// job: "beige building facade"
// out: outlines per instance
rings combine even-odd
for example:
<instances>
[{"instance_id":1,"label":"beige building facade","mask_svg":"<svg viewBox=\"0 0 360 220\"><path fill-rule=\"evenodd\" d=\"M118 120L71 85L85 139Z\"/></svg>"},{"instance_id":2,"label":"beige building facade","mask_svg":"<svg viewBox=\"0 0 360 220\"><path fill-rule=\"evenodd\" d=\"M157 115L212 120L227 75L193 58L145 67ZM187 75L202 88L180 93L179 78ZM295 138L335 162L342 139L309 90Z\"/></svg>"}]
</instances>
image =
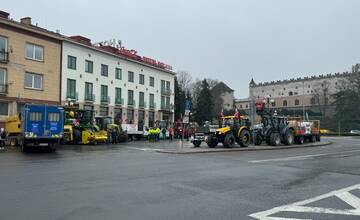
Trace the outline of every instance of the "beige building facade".
<instances>
[{"instance_id":1,"label":"beige building facade","mask_svg":"<svg viewBox=\"0 0 360 220\"><path fill-rule=\"evenodd\" d=\"M32 24L29 17L21 19L21 22L17 22L10 19L8 13L0 11L0 127L4 127L4 122L7 116L16 114L20 112L25 103L48 104L60 104L61 68L61 37L55 33L47 31Z\"/></svg>"}]
</instances>

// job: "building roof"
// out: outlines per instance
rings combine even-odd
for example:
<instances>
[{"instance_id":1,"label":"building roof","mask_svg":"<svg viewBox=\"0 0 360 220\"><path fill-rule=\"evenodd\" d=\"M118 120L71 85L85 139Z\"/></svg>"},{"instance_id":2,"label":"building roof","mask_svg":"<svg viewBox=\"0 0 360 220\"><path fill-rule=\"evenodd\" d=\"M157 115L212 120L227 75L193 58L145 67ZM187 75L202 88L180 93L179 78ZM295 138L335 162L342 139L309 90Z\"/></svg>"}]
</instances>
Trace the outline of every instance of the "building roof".
<instances>
[{"instance_id":1,"label":"building roof","mask_svg":"<svg viewBox=\"0 0 360 220\"><path fill-rule=\"evenodd\" d=\"M223 82L222 81L220 82L211 89L211 91L218 91L227 92L231 93L235 91L232 89Z\"/></svg>"}]
</instances>

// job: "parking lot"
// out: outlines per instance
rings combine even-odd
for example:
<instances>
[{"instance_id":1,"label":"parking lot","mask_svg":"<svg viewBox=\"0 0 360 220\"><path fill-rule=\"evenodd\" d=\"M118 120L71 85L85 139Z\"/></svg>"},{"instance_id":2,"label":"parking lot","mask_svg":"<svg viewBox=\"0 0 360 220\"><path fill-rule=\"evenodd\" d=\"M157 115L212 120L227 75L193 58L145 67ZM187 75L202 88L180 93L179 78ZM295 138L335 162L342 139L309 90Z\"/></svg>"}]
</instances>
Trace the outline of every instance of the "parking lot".
<instances>
[{"instance_id":1,"label":"parking lot","mask_svg":"<svg viewBox=\"0 0 360 220\"><path fill-rule=\"evenodd\" d=\"M360 139L349 138L331 138L332 145L308 148L300 148L262 151L224 152L197 154L174 154L158 153L157 149L175 149L180 145L179 141L163 141L155 143L142 141L123 143L118 145L78 146L68 146L59 148L55 153L38 152L22 153L16 150L0 152L0 219L145 219L184 219L359 219L360 213L360 163Z\"/></svg>"}]
</instances>

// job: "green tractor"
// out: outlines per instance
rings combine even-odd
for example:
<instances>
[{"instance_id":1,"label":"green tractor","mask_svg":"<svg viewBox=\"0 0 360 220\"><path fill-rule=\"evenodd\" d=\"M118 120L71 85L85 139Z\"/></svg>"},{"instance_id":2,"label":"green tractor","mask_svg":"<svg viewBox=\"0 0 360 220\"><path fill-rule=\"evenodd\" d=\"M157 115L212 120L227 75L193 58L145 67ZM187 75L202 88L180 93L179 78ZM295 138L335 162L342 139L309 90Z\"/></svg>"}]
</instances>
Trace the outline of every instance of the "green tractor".
<instances>
[{"instance_id":1,"label":"green tractor","mask_svg":"<svg viewBox=\"0 0 360 220\"><path fill-rule=\"evenodd\" d=\"M123 130L121 126L114 123L113 122L112 117L108 116L98 116L96 117L95 118L96 124L99 128L99 129L107 132L108 138L108 142L111 143L118 143L127 141L127 133L124 131Z\"/></svg>"}]
</instances>

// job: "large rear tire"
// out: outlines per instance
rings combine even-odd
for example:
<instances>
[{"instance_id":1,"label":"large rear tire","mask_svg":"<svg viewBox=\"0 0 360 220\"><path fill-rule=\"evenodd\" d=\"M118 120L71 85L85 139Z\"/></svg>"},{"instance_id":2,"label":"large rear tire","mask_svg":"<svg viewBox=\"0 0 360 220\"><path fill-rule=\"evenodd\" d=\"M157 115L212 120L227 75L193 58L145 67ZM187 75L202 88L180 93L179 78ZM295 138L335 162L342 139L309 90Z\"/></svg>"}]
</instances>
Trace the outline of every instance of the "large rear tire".
<instances>
[{"instance_id":1,"label":"large rear tire","mask_svg":"<svg viewBox=\"0 0 360 220\"><path fill-rule=\"evenodd\" d=\"M247 130L242 130L239 137L238 138L238 144L242 147L248 147L250 143L251 139L250 136L250 132Z\"/></svg>"},{"instance_id":2,"label":"large rear tire","mask_svg":"<svg viewBox=\"0 0 360 220\"><path fill-rule=\"evenodd\" d=\"M200 147L201 143L201 141L199 140L194 140L193 143L194 147Z\"/></svg>"},{"instance_id":3,"label":"large rear tire","mask_svg":"<svg viewBox=\"0 0 360 220\"><path fill-rule=\"evenodd\" d=\"M272 146L276 146L280 145L281 141L281 139L279 133L272 133L270 137L270 143Z\"/></svg>"},{"instance_id":4,"label":"large rear tire","mask_svg":"<svg viewBox=\"0 0 360 220\"><path fill-rule=\"evenodd\" d=\"M289 129L290 130L287 130L284 136L284 141L283 141L285 145L292 145L294 141L294 138L293 131Z\"/></svg>"},{"instance_id":5,"label":"large rear tire","mask_svg":"<svg viewBox=\"0 0 360 220\"><path fill-rule=\"evenodd\" d=\"M261 145L262 141L262 138L260 134L258 133L256 133L253 138L253 141L254 145Z\"/></svg>"},{"instance_id":6,"label":"large rear tire","mask_svg":"<svg viewBox=\"0 0 360 220\"><path fill-rule=\"evenodd\" d=\"M215 135L209 135L207 140L206 142L209 148L213 148L217 146L218 145L218 141Z\"/></svg>"},{"instance_id":7,"label":"large rear tire","mask_svg":"<svg viewBox=\"0 0 360 220\"><path fill-rule=\"evenodd\" d=\"M223 141L223 146L227 148L232 148L235 144L235 136L233 134L229 133L227 134L226 135Z\"/></svg>"}]
</instances>

